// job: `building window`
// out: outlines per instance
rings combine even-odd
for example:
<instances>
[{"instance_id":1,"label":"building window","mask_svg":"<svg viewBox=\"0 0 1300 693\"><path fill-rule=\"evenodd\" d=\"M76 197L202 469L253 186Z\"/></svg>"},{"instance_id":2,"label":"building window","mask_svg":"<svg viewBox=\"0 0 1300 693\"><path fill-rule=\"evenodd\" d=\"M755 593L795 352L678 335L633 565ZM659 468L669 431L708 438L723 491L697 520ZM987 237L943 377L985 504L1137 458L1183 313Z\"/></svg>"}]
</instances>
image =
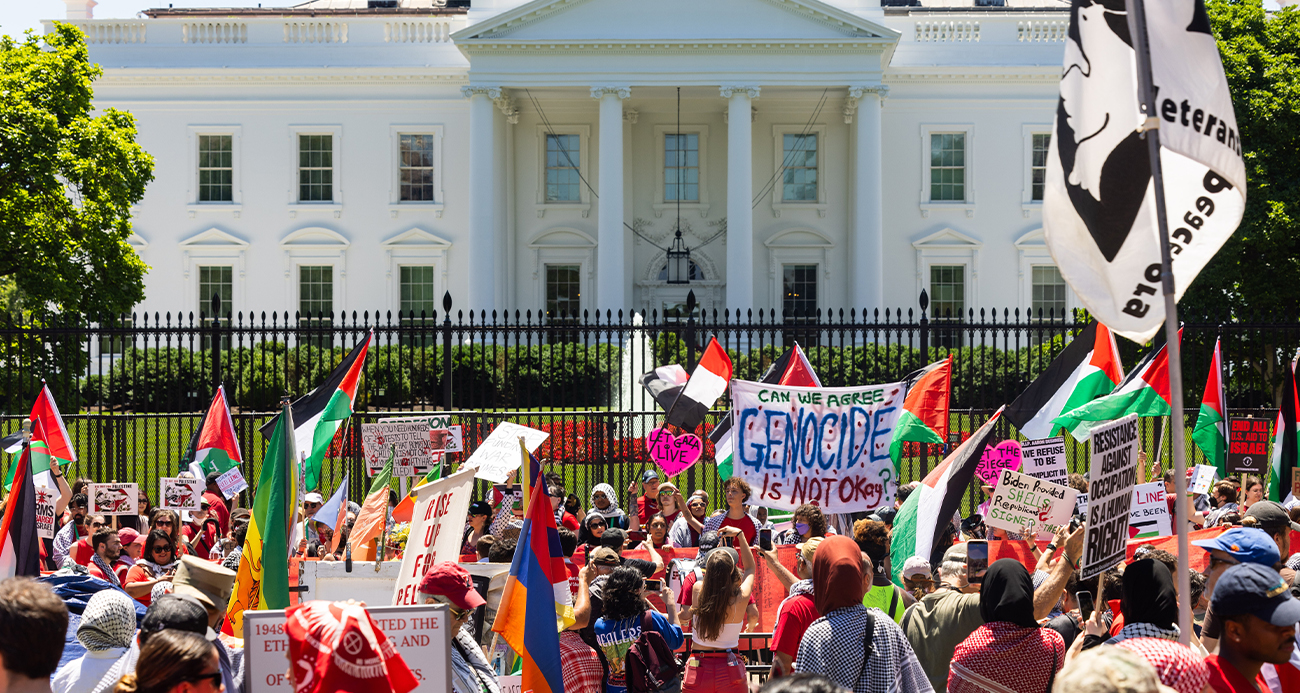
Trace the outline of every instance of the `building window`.
<instances>
[{"instance_id":1,"label":"building window","mask_svg":"<svg viewBox=\"0 0 1300 693\"><path fill-rule=\"evenodd\" d=\"M333 135L299 135L299 202L333 202Z\"/></svg>"},{"instance_id":2,"label":"building window","mask_svg":"<svg viewBox=\"0 0 1300 693\"><path fill-rule=\"evenodd\" d=\"M689 264L689 281L701 281L706 278L699 266L692 260L688 260ZM657 276L658 281L668 281L668 266L666 262L661 269Z\"/></svg>"},{"instance_id":3,"label":"building window","mask_svg":"<svg viewBox=\"0 0 1300 693\"><path fill-rule=\"evenodd\" d=\"M1031 201L1043 201L1048 153L1050 142L1050 134L1032 134L1031 186Z\"/></svg>"},{"instance_id":4,"label":"building window","mask_svg":"<svg viewBox=\"0 0 1300 693\"><path fill-rule=\"evenodd\" d=\"M966 137L964 133L932 133L930 137L930 201L965 201L965 145Z\"/></svg>"},{"instance_id":5,"label":"building window","mask_svg":"<svg viewBox=\"0 0 1300 693\"><path fill-rule=\"evenodd\" d=\"M300 325L306 327L332 325L333 301L333 266L305 266L299 266L299 313ZM322 338L321 342L328 343L328 338Z\"/></svg>"},{"instance_id":6,"label":"building window","mask_svg":"<svg viewBox=\"0 0 1300 693\"><path fill-rule=\"evenodd\" d=\"M435 268L431 266L401 266L400 271L400 315L404 318L432 318L436 310L434 276Z\"/></svg>"},{"instance_id":7,"label":"building window","mask_svg":"<svg viewBox=\"0 0 1300 693\"><path fill-rule=\"evenodd\" d=\"M220 296L221 306L220 317L233 313L232 307L233 289L233 267L224 266L198 266L199 281L198 288L198 299L199 311L205 324L213 317L211 307L214 294Z\"/></svg>"},{"instance_id":8,"label":"building window","mask_svg":"<svg viewBox=\"0 0 1300 693\"><path fill-rule=\"evenodd\" d=\"M699 190L699 134L666 134L664 142L665 146L664 159L664 202L680 201L685 202L696 202L700 201Z\"/></svg>"},{"instance_id":9,"label":"building window","mask_svg":"<svg viewBox=\"0 0 1300 693\"><path fill-rule=\"evenodd\" d=\"M231 202L233 198L233 156L232 135L199 135L199 155L198 167L199 181L199 202Z\"/></svg>"},{"instance_id":10,"label":"building window","mask_svg":"<svg viewBox=\"0 0 1300 693\"><path fill-rule=\"evenodd\" d=\"M784 134L783 139L783 184L782 201L813 202L818 201L818 176L818 134Z\"/></svg>"},{"instance_id":11,"label":"building window","mask_svg":"<svg viewBox=\"0 0 1300 693\"><path fill-rule=\"evenodd\" d=\"M964 300L965 288L964 265L931 265L930 270L930 294L931 316L937 319L949 319L960 320L964 314L965 305Z\"/></svg>"},{"instance_id":12,"label":"building window","mask_svg":"<svg viewBox=\"0 0 1300 693\"><path fill-rule=\"evenodd\" d=\"M401 134L400 139L400 201L410 201L435 202L434 187L434 136L425 134Z\"/></svg>"},{"instance_id":13,"label":"building window","mask_svg":"<svg viewBox=\"0 0 1300 693\"><path fill-rule=\"evenodd\" d=\"M553 320L574 318L579 314L581 301L580 265L546 265L546 315Z\"/></svg>"},{"instance_id":14,"label":"building window","mask_svg":"<svg viewBox=\"0 0 1300 693\"><path fill-rule=\"evenodd\" d=\"M783 313L787 320L813 318L818 307L817 264L784 264L783 269Z\"/></svg>"},{"instance_id":15,"label":"building window","mask_svg":"<svg viewBox=\"0 0 1300 693\"><path fill-rule=\"evenodd\" d=\"M580 135L568 135L546 134L546 202L580 202L580 178L578 161L580 161Z\"/></svg>"},{"instance_id":16,"label":"building window","mask_svg":"<svg viewBox=\"0 0 1300 693\"><path fill-rule=\"evenodd\" d=\"M1065 317L1067 309L1067 293L1066 284L1058 268L1051 265L1036 265L1031 268L1031 288L1032 294L1031 319L1050 319L1061 320Z\"/></svg>"},{"instance_id":17,"label":"building window","mask_svg":"<svg viewBox=\"0 0 1300 693\"><path fill-rule=\"evenodd\" d=\"M130 317L131 313L127 313L125 317L113 319L100 323L100 328L106 331L122 331L122 334L102 334L99 338L99 351L102 356L114 356L123 355L128 347L132 346L133 340L129 333L134 328L134 320Z\"/></svg>"}]
</instances>

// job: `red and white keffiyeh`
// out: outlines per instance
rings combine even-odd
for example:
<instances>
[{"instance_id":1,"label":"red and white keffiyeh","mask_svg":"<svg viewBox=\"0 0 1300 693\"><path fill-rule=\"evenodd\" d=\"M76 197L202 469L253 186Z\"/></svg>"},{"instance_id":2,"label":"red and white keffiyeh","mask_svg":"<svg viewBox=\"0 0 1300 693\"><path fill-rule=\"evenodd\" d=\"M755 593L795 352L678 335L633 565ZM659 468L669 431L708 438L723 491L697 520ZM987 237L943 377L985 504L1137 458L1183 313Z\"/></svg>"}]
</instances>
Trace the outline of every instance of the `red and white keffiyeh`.
<instances>
[{"instance_id":1,"label":"red and white keffiyeh","mask_svg":"<svg viewBox=\"0 0 1300 693\"><path fill-rule=\"evenodd\" d=\"M1050 628L1026 628L1003 620L982 625L955 649L947 685L947 693L1042 693L1047 692L1054 673L1063 666L1066 649L1061 635Z\"/></svg>"},{"instance_id":2,"label":"red and white keffiyeh","mask_svg":"<svg viewBox=\"0 0 1300 693\"><path fill-rule=\"evenodd\" d=\"M1142 637L1127 639L1118 643L1117 647L1130 650L1142 657L1154 667L1162 684L1174 689L1180 693L1200 693L1208 682L1210 674L1208 666L1202 658L1183 645L1163 639Z\"/></svg>"}]
</instances>

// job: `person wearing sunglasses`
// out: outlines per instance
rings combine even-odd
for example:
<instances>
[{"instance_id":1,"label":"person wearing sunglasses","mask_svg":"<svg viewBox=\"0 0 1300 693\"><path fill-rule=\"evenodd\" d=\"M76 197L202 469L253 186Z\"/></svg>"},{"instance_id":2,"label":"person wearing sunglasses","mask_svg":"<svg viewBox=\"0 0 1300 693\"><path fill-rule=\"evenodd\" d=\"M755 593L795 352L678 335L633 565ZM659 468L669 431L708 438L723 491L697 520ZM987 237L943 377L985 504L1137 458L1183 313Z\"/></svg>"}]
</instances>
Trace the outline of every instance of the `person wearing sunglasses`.
<instances>
[{"instance_id":1,"label":"person wearing sunglasses","mask_svg":"<svg viewBox=\"0 0 1300 693\"><path fill-rule=\"evenodd\" d=\"M674 547L691 547L698 546L699 535L703 530L703 524L708 514L708 493L697 489L685 502L686 512L680 513L669 529L669 539Z\"/></svg>"},{"instance_id":2,"label":"person wearing sunglasses","mask_svg":"<svg viewBox=\"0 0 1300 693\"><path fill-rule=\"evenodd\" d=\"M609 526L606 518L598 513L588 513L578 535L578 543L584 547L584 551L589 554L596 547L601 545L602 537Z\"/></svg>"},{"instance_id":3,"label":"person wearing sunglasses","mask_svg":"<svg viewBox=\"0 0 1300 693\"><path fill-rule=\"evenodd\" d=\"M134 673L123 675L114 689L114 693L219 693L224 690L217 651L214 645L202 636L191 632L168 628L151 635L141 649Z\"/></svg>"},{"instance_id":4,"label":"person wearing sunglasses","mask_svg":"<svg viewBox=\"0 0 1300 693\"><path fill-rule=\"evenodd\" d=\"M1192 545L1202 548L1209 553L1210 562L1205 574L1207 579L1204 594L1211 599L1211 606L1207 609L1201 632L1201 640L1208 651L1213 652L1222 634L1223 622L1215 613L1213 607L1214 588L1218 580L1229 567L1242 563L1253 563L1272 568L1282 559L1274 540L1264 530L1251 527L1231 528L1214 538L1191 541Z\"/></svg>"},{"instance_id":5,"label":"person wearing sunglasses","mask_svg":"<svg viewBox=\"0 0 1300 693\"><path fill-rule=\"evenodd\" d=\"M68 516L66 522L55 535L53 542L53 556L55 565L61 567L67 558L73 545L77 542L79 538L88 534L88 529L85 524L88 507L88 498L83 494L74 494L66 507Z\"/></svg>"},{"instance_id":6,"label":"person wearing sunglasses","mask_svg":"<svg viewBox=\"0 0 1300 693\"><path fill-rule=\"evenodd\" d=\"M593 514L598 515L604 518L607 526L626 530L629 526L627 514L619 507L618 497L613 487L607 483L598 483L593 488L590 495L590 508L588 512L588 517Z\"/></svg>"},{"instance_id":7,"label":"person wearing sunglasses","mask_svg":"<svg viewBox=\"0 0 1300 693\"><path fill-rule=\"evenodd\" d=\"M451 655L452 671L452 692L457 693L500 693L496 675L478 643L469 624L474 611L487 603L475 588L469 573L454 562L444 562L433 565L425 575L418 588L425 604L443 604L448 607L453 634Z\"/></svg>"},{"instance_id":8,"label":"person wearing sunglasses","mask_svg":"<svg viewBox=\"0 0 1300 693\"><path fill-rule=\"evenodd\" d=\"M175 547L178 556L185 555L187 551L178 514L174 511L169 509L158 509L154 514L150 526L150 531L161 530L168 533L171 543Z\"/></svg>"},{"instance_id":9,"label":"person wearing sunglasses","mask_svg":"<svg viewBox=\"0 0 1300 693\"><path fill-rule=\"evenodd\" d=\"M160 582L170 581L176 567L177 560L174 547L168 534L160 528L147 534L140 559L128 570L126 578L123 582L123 587L128 594L144 605L150 605L153 587Z\"/></svg>"}]
</instances>

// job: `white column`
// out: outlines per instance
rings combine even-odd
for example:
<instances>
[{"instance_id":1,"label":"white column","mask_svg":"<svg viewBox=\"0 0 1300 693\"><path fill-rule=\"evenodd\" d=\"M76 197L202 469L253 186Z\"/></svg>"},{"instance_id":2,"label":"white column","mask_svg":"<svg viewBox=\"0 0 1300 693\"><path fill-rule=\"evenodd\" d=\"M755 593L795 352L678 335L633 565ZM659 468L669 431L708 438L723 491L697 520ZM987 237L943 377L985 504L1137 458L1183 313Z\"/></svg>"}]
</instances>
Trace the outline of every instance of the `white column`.
<instances>
[{"instance_id":1,"label":"white column","mask_svg":"<svg viewBox=\"0 0 1300 693\"><path fill-rule=\"evenodd\" d=\"M850 98L857 100L854 163L854 216L850 247L849 269L851 307L864 311L869 317L876 308L884 308L883 274L884 270L882 169L881 144L881 106L888 89L884 85L872 87L852 87L849 91Z\"/></svg>"},{"instance_id":2,"label":"white column","mask_svg":"<svg viewBox=\"0 0 1300 693\"><path fill-rule=\"evenodd\" d=\"M591 88L591 96L599 101L598 198L598 225L596 306L603 316L607 310L617 315L618 311L631 309L624 291L625 281L623 270L625 262L623 142L623 122L622 101L630 96L630 88L625 86L600 86Z\"/></svg>"},{"instance_id":3,"label":"white column","mask_svg":"<svg viewBox=\"0 0 1300 693\"><path fill-rule=\"evenodd\" d=\"M753 185L751 100L759 97L759 86L724 86L720 88L721 97L728 99L728 127L726 296L725 306L739 310L742 317L754 306L753 257L752 189Z\"/></svg>"},{"instance_id":4,"label":"white column","mask_svg":"<svg viewBox=\"0 0 1300 693\"><path fill-rule=\"evenodd\" d=\"M462 88L462 94L470 99L470 140L468 205L469 221L468 257L466 266L468 294L463 301L458 301L459 307L475 311L486 310L490 312L495 306L494 254L496 229L494 213L494 166L496 159L494 129L494 100L500 98L501 91L499 87L467 86Z\"/></svg>"}]
</instances>

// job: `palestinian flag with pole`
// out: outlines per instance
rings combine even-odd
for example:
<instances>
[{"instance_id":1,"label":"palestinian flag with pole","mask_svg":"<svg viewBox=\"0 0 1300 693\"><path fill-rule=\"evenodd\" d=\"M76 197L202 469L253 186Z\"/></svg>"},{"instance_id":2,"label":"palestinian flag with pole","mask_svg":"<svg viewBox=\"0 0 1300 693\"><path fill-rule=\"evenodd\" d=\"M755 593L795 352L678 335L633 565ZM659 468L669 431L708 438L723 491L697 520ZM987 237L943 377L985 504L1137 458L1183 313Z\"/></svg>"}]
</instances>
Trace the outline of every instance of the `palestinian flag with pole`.
<instances>
[{"instance_id":1,"label":"palestinian flag with pole","mask_svg":"<svg viewBox=\"0 0 1300 693\"><path fill-rule=\"evenodd\" d=\"M733 365L728 355L714 337L710 341L691 375L665 414L665 422L687 431L693 431L703 422L711 408L726 391L733 374Z\"/></svg>"},{"instance_id":2,"label":"palestinian flag with pole","mask_svg":"<svg viewBox=\"0 0 1300 693\"><path fill-rule=\"evenodd\" d=\"M1222 360L1220 339L1216 339L1212 360L1203 397L1195 427L1191 436L1193 441L1204 453L1208 463L1217 468L1219 478L1224 479L1228 477L1226 459L1228 442L1227 435L1227 406L1223 383Z\"/></svg>"},{"instance_id":3,"label":"palestinian flag with pole","mask_svg":"<svg viewBox=\"0 0 1300 693\"><path fill-rule=\"evenodd\" d=\"M0 519L0 580L18 576L40 577L40 541L37 534L36 493L32 473L32 447L25 448L12 466L17 482L12 493L8 496L3 515Z\"/></svg>"},{"instance_id":4,"label":"palestinian flag with pole","mask_svg":"<svg viewBox=\"0 0 1300 693\"><path fill-rule=\"evenodd\" d=\"M287 608L290 603L289 580L289 536L294 524L293 517L296 511L298 482L293 436L294 420L290 406L286 402L271 434L255 494L253 507L235 583L228 606L223 631L236 637L243 637L243 611L248 610L273 610Z\"/></svg>"},{"instance_id":5,"label":"palestinian flag with pole","mask_svg":"<svg viewBox=\"0 0 1300 693\"><path fill-rule=\"evenodd\" d=\"M1081 332L1049 365L1039 377L1006 408L1005 418L1014 425L1020 433L1030 440L1039 440L1050 437L1061 428L1054 419L1114 390L1123 377L1123 368L1113 333L1101 322L1093 322Z\"/></svg>"},{"instance_id":6,"label":"palestinian flag with pole","mask_svg":"<svg viewBox=\"0 0 1300 693\"><path fill-rule=\"evenodd\" d=\"M293 432L298 458L306 455L305 474L305 487L308 492L318 490L323 460L334 437L343 423L351 417L360 379L373 333L373 329L351 351L331 373L321 385L292 404L293 417L298 426ZM277 424L278 417L266 423L260 430L265 437Z\"/></svg>"},{"instance_id":7,"label":"palestinian flag with pole","mask_svg":"<svg viewBox=\"0 0 1300 693\"><path fill-rule=\"evenodd\" d=\"M52 464L64 466L77 461L76 453L61 415L47 384L42 379L42 389L34 403L29 417L32 423L30 445L32 474L41 485L51 488L57 487L49 473ZM17 453L22 447L22 434L20 430L2 441L13 446L6 448L6 452ZM5 483L6 491L12 486L16 464L9 468Z\"/></svg>"},{"instance_id":8,"label":"palestinian flag with pole","mask_svg":"<svg viewBox=\"0 0 1300 693\"><path fill-rule=\"evenodd\" d=\"M903 405L903 409L895 426L890 447L890 453L896 473L901 473L901 462L903 442L944 444L948 431L952 368L952 357L950 356L909 375L907 379L910 384Z\"/></svg>"},{"instance_id":9,"label":"palestinian flag with pole","mask_svg":"<svg viewBox=\"0 0 1300 693\"><path fill-rule=\"evenodd\" d=\"M944 548L937 546L946 528L952 524L967 489L973 480L983 452L996 442L995 425L1004 416L1002 407L993 416L928 474L916 490L911 493L896 515L891 536L890 562L895 583L901 585L902 570L907 558L919 556L929 561L931 565L938 565Z\"/></svg>"},{"instance_id":10,"label":"palestinian flag with pole","mask_svg":"<svg viewBox=\"0 0 1300 693\"><path fill-rule=\"evenodd\" d=\"M220 385L191 442L186 454L189 469L196 479L204 480L209 473L221 474L242 465L242 459L232 419L224 392L224 387Z\"/></svg>"},{"instance_id":11,"label":"palestinian flag with pole","mask_svg":"<svg viewBox=\"0 0 1300 693\"><path fill-rule=\"evenodd\" d=\"M1172 412L1167 343L1145 357L1124 379L1112 393L1086 403L1053 419L1053 423L1059 424L1071 433L1076 440L1083 442L1090 438L1091 430L1103 423L1119 419L1133 412L1142 417L1167 416Z\"/></svg>"},{"instance_id":12,"label":"palestinian flag with pole","mask_svg":"<svg viewBox=\"0 0 1300 693\"><path fill-rule=\"evenodd\" d=\"M805 387L822 387L821 383L804 352L796 341L794 346L786 351L768 367L759 381L763 383ZM720 478L724 481L733 475L733 461L734 449L732 435L732 416L727 416L710 432L709 437L715 446L715 460Z\"/></svg>"},{"instance_id":13,"label":"palestinian flag with pole","mask_svg":"<svg viewBox=\"0 0 1300 693\"><path fill-rule=\"evenodd\" d=\"M1278 417L1275 424L1271 465L1267 489L1268 499L1281 502L1291 499L1292 475L1300 459L1297 431L1297 411L1300 411L1300 396L1297 392L1295 376L1296 362L1293 360L1285 364L1285 377Z\"/></svg>"}]
</instances>

